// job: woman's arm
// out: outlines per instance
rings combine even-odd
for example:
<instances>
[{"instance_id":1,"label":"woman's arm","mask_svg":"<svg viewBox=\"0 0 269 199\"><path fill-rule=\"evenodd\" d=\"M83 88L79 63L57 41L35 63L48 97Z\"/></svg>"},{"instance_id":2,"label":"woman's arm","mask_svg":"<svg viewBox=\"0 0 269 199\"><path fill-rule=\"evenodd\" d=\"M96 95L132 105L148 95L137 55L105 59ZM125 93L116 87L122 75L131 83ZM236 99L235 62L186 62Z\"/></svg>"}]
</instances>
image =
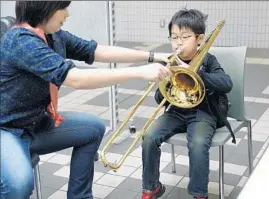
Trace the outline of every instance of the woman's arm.
<instances>
[{"instance_id":1,"label":"woman's arm","mask_svg":"<svg viewBox=\"0 0 269 199\"><path fill-rule=\"evenodd\" d=\"M118 46L97 45L97 47L95 51L95 61L99 62L114 63L124 63L143 62L149 62L150 52L140 50L136 50ZM160 53L156 53L152 54L152 61L156 62L160 62L162 61L167 63L168 61L168 57Z\"/></svg>"},{"instance_id":2,"label":"woman's arm","mask_svg":"<svg viewBox=\"0 0 269 199\"><path fill-rule=\"evenodd\" d=\"M149 58L149 52L138 50L130 49L122 47L116 46L110 46L98 45L95 51L95 61L99 62L118 63L124 63L143 62L147 62Z\"/></svg>"},{"instance_id":3,"label":"woman's arm","mask_svg":"<svg viewBox=\"0 0 269 199\"><path fill-rule=\"evenodd\" d=\"M164 79L172 73L165 67L157 63L152 64L138 67L125 68L117 69L82 69L72 68L68 73L63 84L69 87L72 87L78 89L92 89L110 86L116 84L124 82L131 79L143 79L151 81L158 81Z\"/></svg>"},{"instance_id":4,"label":"woman's arm","mask_svg":"<svg viewBox=\"0 0 269 199\"><path fill-rule=\"evenodd\" d=\"M54 35L58 37L65 43L66 49L66 54L67 58L81 61L85 61L86 63L91 64L95 61L97 62L112 63L126 63L143 62L147 62L150 56L150 52L139 50L131 49L123 47L116 46L100 45L94 40L87 41L68 32L68 31L61 30ZM159 61L169 62L166 56L160 53L155 53L152 57L154 62L161 62Z\"/></svg>"}]
</instances>

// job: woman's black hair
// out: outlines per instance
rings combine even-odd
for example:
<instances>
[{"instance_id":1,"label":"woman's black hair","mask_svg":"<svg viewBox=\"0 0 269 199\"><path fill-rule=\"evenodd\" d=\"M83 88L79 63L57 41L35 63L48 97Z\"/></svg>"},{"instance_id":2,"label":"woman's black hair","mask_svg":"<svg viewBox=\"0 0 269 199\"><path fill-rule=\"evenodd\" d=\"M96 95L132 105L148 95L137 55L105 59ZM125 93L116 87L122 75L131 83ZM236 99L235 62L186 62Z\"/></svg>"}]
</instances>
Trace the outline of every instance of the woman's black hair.
<instances>
[{"instance_id":1,"label":"woman's black hair","mask_svg":"<svg viewBox=\"0 0 269 199\"><path fill-rule=\"evenodd\" d=\"M15 9L16 15L16 23L19 24L23 22L26 22L33 27L35 27L40 24L47 21L57 10L65 9L66 8L70 5L71 1L16 1Z\"/></svg>"},{"instance_id":2,"label":"woman's black hair","mask_svg":"<svg viewBox=\"0 0 269 199\"><path fill-rule=\"evenodd\" d=\"M205 34L206 27L205 22L206 21L208 16L203 14L201 11L194 9L186 10L188 9L184 9L179 11L172 17L172 18L168 26L169 34L171 37L171 33L172 25L177 25L180 29L183 28L191 29L195 34Z\"/></svg>"}]
</instances>

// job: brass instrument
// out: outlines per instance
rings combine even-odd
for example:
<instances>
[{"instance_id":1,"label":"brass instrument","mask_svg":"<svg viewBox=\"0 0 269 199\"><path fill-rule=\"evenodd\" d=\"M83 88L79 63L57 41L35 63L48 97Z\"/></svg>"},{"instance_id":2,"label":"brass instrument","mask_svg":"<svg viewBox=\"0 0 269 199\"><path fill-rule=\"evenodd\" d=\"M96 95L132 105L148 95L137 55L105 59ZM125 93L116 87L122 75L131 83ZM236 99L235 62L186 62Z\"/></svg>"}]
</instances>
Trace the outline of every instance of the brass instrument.
<instances>
[{"instance_id":1,"label":"brass instrument","mask_svg":"<svg viewBox=\"0 0 269 199\"><path fill-rule=\"evenodd\" d=\"M196 54L189 64L189 68L181 67L177 61L178 57L178 52L169 58L169 62L166 66L172 71L173 75L165 80L159 82L159 89L164 98L150 118L147 121L140 132L137 134L135 139L131 145L123 156L118 163L112 163L108 162L105 155L107 149L111 144L117 137L121 132L129 120L133 115L141 104L151 91L154 87L156 83L152 83L144 94L134 107L131 112L128 116L123 122L118 129L112 136L106 144L101 152L101 158L105 166L109 166L111 169L116 170L121 166L134 147L143 135L158 113L162 108L166 101L175 106L183 108L191 108L196 106L200 104L203 100L205 96L205 87L203 82L197 72L203 60L209 49L221 30L225 23L225 20L221 20L218 24L214 30L210 33L202 45L201 45Z\"/></svg>"}]
</instances>

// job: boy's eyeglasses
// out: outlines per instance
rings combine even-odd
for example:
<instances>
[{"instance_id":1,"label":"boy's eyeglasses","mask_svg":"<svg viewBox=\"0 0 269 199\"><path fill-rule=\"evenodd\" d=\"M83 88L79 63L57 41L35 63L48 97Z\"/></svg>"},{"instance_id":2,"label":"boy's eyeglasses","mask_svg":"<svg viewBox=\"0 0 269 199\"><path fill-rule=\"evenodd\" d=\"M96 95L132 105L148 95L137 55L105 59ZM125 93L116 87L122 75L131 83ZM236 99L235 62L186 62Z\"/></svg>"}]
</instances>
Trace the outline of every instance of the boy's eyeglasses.
<instances>
[{"instance_id":1,"label":"boy's eyeglasses","mask_svg":"<svg viewBox=\"0 0 269 199\"><path fill-rule=\"evenodd\" d=\"M168 36L168 38L171 42L175 42L179 41L179 39L183 42L187 41L189 38L193 36L194 35L188 35L186 36L181 36L183 37L179 36ZM196 34L195 36L197 36Z\"/></svg>"}]
</instances>

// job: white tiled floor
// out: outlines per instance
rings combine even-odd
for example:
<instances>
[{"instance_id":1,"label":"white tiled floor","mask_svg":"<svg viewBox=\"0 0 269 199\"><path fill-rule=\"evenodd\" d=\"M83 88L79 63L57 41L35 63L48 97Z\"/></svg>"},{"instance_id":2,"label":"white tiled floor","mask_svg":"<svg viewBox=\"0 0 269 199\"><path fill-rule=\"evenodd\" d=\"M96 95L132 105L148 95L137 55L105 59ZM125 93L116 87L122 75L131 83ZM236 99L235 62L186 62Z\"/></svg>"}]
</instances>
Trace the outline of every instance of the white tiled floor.
<instances>
[{"instance_id":1,"label":"white tiled floor","mask_svg":"<svg viewBox=\"0 0 269 199\"><path fill-rule=\"evenodd\" d=\"M269 94L269 85L263 90L262 94Z\"/></svg>"},{"instance_id":2,"label":"white tiled floor","mask_svg":"<svg viewBox=\"0 0 269 199\"><path fill-rule=\"evenodd\" d=\"M269 172L268 168L269 156L269 148L267 148L264 155L261 159L259 163L253 172L249 179L246 183L245 186L239 196L238 199L243 199L262 198L267 198L268 196L268 192Z\"/></svg>"},{"instance_id":3,"label":"white tiled floor","mask_svg":"<svg viewBox=\"0 0 269 199\"><path fill-rule=\"evenodd\" d=\"M269 136L269 135L265 134L253 133L252 136L252 140L257 141L263 141L267 140L267 139ZM244 139L247 139L247 136L245 136Z\"/></svg>"},{"instance_id":4,"label":"white tiled floor","mask_svg":"<svg viewBox=\"0 0 269 199\"><path fill-rule=\"evenodd\" d=\"M134 173L137 168L133 167L127 166L122 165L115 173L113 170L111 170L107 173L114 175L124 176L127 177L131 175L133 173Z\"/></svg>"},{"instance_id":5,"label":"white tiled floor","mask_svg":"<svg viewBox=\"0 0 269 199\"><path fill-rule=\"evenodd\" d=\"M136 170L130 177L136 179L142 180L142 169L140 168Z\"/></svg>"},{"instance_id":6,"label":"white tiled floor","mask_svg":"<svg viewBox=\"0 0 269 199\"><path fill-rule=\"evenodd\" d=\"M60 191L58 191L51 195L48 199L66 199L66 192L64 191L58 190Z\"/></svg>"},{"instance_id":7,"label":"white tiled floor","mask_svg":"<svg viewBox=\"0 0 269 199\"><path fill-rule=\"evenodd\" d=\"M224 165L225 169L225 173L228 173L238 175L243 175L247 168L246 166L232 164L230 163L226 163L225 161Z\"/></svg>"},{"instance_id":8,"label":"white tiled floor","mask_svg":"<svg viewBox=\"0 0 269 199\"><path fill-rule=\"evenodd\" d=\"M103 199L111 193L114 189L113 187L104 186L96 184L94 184L93 187L93 195L97 198Z\"/></svg>"},{"instance_id":9,"label":"white tiled floor","mask_svg":"<svg viewBox=\"0 0 269 199\"><path fill-rule=\"evenodd\" d=\"M243 176L237 185L237 186L242 187L244 186L248 179L248 177Z\"/></svg>"},{"instance_id":10,"label":"white tiled floor","mask_svg":"<svg viewBox=\"0 0 269 199\"><path fill-rule=\"evenodd\" d=\"M171 186L176 186L180 181L181 179L182 181L183 176L170 174L168 173L161 173L160 176L160 180L163 184Z\"/></svg>"},{"instance_id":11,"label":"white tiled floor","mask_svg":"<svg viewBox=\"0 0 269 199\"><path fill-rule=\"evenodd\" d=\"M40 160L43 161L47 161L54 156L58 154L56 153L48 153L50 154L42 155L40 156Z\"/></svg>"},{"instance_id":12,"label":"white tiled floor","mask_svg":"<svg viewBox=\"0 0 269 199\"><path fill-rule=\"evenodd\" d=\"M54 156L48 160L48 162L57 164L64 165L68 164L70 161L70 155L66 155L58 154Z\"/></svg>"},{"instance_id":13,"label":"white tiled floor","mask_svg":"<svg viewBox=\"0 0 269 199\"><path fill-rule=\"evenodd\" d=\"M219 183L213 182L209 182L209 185L208 192L213 194L218 195L219 193ZM234 186L224 184L224 194L225 196L229 196L234 187Z\"/></svg>"},{"instance_id":14,"label":"white tiled floor","mask_svg":"<svg viewBox=\"0 0 269 199\"><path fill-rule=\"evenodd\" d=\"M70 170L70 166L63 166L63 167L55 172L54 175L62 177L69 178Z\"/></svg>"},{"instance_id":15,"label":"white tiled floor","mask_svg":"<svg viewBox=\"0 0 269 199\"><path fill-rule=\"evenodd\" d=\"M121 176L113 175L109 174L105 174L103 177L96 181L96 184L98 184L106 186L116 187L123 182L126 178Z\"/></svg>"}]
</instances>

